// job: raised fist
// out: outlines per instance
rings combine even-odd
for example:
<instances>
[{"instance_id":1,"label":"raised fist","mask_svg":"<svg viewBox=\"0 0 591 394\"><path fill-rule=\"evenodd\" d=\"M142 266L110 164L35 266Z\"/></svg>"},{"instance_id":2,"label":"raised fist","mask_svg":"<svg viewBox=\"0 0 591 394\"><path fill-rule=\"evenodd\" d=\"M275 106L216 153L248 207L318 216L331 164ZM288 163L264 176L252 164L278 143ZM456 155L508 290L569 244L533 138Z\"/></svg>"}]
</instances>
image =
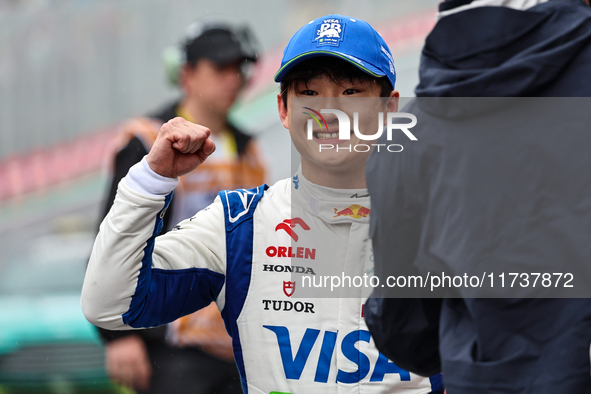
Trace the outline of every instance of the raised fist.
<instances>
[{"instance_id":1,"label":"raised fist","mask_svg":"<svg viewBox=\"0 0 591 394\"><path fill-rule=\"evenodd\" d=\"M179 177L192 171L199 165L205 161L207 157L215 151L215 143L209 138L210 134L210 130L203 126L192 123L180 117L176 117L163 125L147 157L147 161L151 169L162 176L173 178Z\"/></svg>"}]
</instances>

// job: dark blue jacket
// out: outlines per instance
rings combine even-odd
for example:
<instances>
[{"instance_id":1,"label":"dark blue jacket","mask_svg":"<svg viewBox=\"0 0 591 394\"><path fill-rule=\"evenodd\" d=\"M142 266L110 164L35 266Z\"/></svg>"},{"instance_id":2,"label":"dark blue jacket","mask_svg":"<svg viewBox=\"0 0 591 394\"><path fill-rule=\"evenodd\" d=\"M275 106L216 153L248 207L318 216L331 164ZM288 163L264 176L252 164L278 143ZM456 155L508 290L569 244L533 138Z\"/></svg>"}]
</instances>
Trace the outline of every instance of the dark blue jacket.
<instances>
[{"instance_id":1,"label":"dark blue jacket","mask_svg":"<svg viewBox=\"0 0 591 394\"><path fill-rule=\"evenodd\" d=\"M591 8L578 0L553 0L524 11L498 7L481 7L441 18L427 39L422 53L417 99L402 110L417 115L418 123L412 131L419 141L409 141L403 134L400 140L387 141L383 135L379 143L399 143L405 147L402 153L373 152L365 169L372 203L371 228L378 277L434 264L459 273L480 263L484 267L518 262L523 267L556 269L563 262L591 265L591 128L591 108ZM448 394L497 393L591 393L591 299L559 299L381 298L386 294L377 289L364 307L366 319L378 349L401 367L426 376L442 370ZM497 120L510 118L521 110L530 112L536 101L471 99L437 101L443 97L581 97L541 102L540 118L531 116L512 130L494 126ZM564 128L546 127L543 116L552 111L555 102L562 118L574 121Z\"/></svg>"}]
</instances>

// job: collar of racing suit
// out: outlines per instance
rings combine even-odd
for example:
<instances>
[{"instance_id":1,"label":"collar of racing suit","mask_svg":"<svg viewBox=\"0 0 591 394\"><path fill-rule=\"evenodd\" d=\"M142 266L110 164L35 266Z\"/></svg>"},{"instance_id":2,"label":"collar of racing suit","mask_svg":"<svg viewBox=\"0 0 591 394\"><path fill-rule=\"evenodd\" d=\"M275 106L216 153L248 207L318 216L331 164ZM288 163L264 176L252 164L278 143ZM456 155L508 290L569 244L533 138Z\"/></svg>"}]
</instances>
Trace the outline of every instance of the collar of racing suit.
<instances>
[{"instance_id":1,"label":"collar of racing suit","mask_svg":"<svg viewBox=\"0 0 591 394\"><path fill-rule=\"evenodd\" d=\"M328 223L354 223L365 224L369 223L370 205L370 199L367 189L336 189L313 184L304 177L300 166L292 179L291 185L292 189L292 205L305 206L313 214Z\"/></svg>"}]
</instances>

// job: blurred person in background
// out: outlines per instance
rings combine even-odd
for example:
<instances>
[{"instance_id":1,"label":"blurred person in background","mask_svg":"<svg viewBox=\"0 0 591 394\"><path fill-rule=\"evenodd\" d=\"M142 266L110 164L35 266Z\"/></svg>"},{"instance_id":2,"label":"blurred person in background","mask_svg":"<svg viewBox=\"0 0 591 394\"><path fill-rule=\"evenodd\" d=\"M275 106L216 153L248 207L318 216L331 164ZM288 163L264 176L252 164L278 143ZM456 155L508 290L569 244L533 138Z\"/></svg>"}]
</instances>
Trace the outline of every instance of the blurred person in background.
<instances>
[{"instance_id":1,"label":"blurred person in background","mask_svg":"<svg viewBox=\"0 0 591 394\"><path fill-rule=\"evenodd\" d=\"M586 98L591 97L591 9L587 0L453 0L440 3L438 22L426 40L422 54L417 99L402 110L417 115L418 122L413 131L418 139L397 155L371 154L366 169L372 208L371 225L377 275L383 277L439 264L447 272L463 273L469 267L489 262L488 272L506 264L529 269L534 273L547 266L559 271L571 263L585 268L589 263L590 205L589 106ZM494 393L590 393L591 300L583 298L486 298L410 299L388 298L377 288L366 304L366 320L379 350L402 367L423 375L442 371L449 394ZM533 111L533 116L521 118L524 108Z\"/></svg>"},{"instance_id":2,"label":"blurred person in background","mask_svg":"<svg viewBox=\"0 0 591 394\"><path fill-rule=\"evenodd\" d=\"M168 231L182 218L191 216L211 203L220 190L257 186L265 182L265 168L257 147L252 138L228 121L228 113L246 82L250 68L257 59L254 39L248 29L214 21L192 24L188 29L180 51L166 52L169 80L180 87L182 94L180 99L145 117L132 119L125 123L116 143L111 183L102 216L106 216L114 201L118 183L127 173L130 167L141 160L149 151L156 138L161 125L176 117L207 126L218 149L207 162L194 171L183 176L164 218L164 230ZM106 370L116 382L142 393L241 393L239 375L233 359L231 342L215 303L172 324L167 326L139 331L112 331L99 329L106 346Z\"/></svg>"}]
</instances>

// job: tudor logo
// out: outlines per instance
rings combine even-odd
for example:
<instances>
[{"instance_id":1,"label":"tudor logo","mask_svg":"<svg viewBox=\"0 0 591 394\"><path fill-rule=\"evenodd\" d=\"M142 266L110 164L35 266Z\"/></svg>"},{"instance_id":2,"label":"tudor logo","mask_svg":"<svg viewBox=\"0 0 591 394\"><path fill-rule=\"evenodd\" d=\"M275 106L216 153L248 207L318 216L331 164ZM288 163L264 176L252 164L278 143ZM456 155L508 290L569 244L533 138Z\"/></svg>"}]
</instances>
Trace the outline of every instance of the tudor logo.
<instances>
[{"instance_id":1,"label":"tudor logo","mask_svg":"<svg viewBox=\"0 0 591 394\"><path fill-rule=\"evenodd\" d=\"M298 236L292 229L296 227L296 226L300 226L304 231L310 230L310 227L300 218L294 218L290 219L286 219L281 223L277 225L275 231L282 230L286 231L290 235L293 240L297 242L299 238Z\"/></svg>"},{"instance_id":2,"label":"tudor logo","mask_svg":"<svg viewBox=\"0 0 591 394\"><path fill-rule=\"evenodd\" d=\"M293 294L295 290L296 283L294 280L293 282L289 281L283 281L283 291L287 297L291 297Z\"/></svg>"},{"instance_id":3,"label":"tudor logo","mask_svg":"<svg viewBox=\"0 0 591 394\"><path fill-rule=\"evenodd\" d=\"M294 302L287 300L266 300L262 300L263 306L263 310L267 311L271 310L278 311L290 311L308 313L315 313L314 308L314 304L309 302L304 302L298 301Z\"/></svg>"}]
</instances>

